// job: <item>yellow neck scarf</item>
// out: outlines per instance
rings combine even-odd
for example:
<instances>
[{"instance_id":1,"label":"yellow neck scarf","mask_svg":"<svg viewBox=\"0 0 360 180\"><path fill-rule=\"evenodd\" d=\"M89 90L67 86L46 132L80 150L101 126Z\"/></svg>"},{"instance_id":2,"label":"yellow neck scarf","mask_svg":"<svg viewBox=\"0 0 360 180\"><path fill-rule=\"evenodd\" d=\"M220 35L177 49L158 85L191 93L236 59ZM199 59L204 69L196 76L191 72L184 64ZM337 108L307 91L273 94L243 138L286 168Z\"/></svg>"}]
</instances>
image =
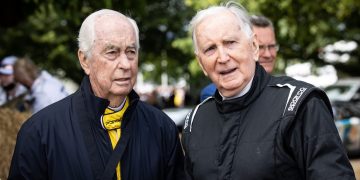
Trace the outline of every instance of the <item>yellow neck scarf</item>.
<instances>
[{"instance_id":1,"label":"yellow neck scarf","mask_svg":"<svg viewBox=\"0 0 360 180\"><path fill-rule=\"evenodd\" d=\"M112 130L117 129L121 127L121 121L124 114L124 113L129 105L129 103L127 99L125 99L123 103L120 105L120 110L118 111L116 111L108 107L107 109L106 107L104 114L101 118L101 123L103 128L107 130ZM124 107L121 108L121 105L122 106Z\"/></svg>"},{"instance_id":2,"label":"yellow neck scarf","mask_svg":"<svg viewBox=\"0 0 360 180\"><path fill-rule=\"evenodd\" d=\"M101 123L104 129L108 130L108 133L112 144L112 148L114 149L121 135L121 122L124 114L129 105L127 98L126 98L122 104L119 107L120 110L117 111L108 107L107 109L106 107L104 114L101 118ZM116 170L117 180L121 180L121 178L120 163L116 166Z\"/></svg>"}]
</instances>

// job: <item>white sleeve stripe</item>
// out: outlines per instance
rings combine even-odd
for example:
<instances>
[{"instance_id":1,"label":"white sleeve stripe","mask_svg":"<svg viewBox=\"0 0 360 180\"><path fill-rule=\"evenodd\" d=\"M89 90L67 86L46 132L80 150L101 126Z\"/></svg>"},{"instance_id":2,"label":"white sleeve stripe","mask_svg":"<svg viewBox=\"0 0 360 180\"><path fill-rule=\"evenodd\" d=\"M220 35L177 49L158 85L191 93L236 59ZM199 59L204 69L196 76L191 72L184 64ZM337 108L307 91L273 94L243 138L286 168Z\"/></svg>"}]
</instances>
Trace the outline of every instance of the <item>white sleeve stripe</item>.
<instances>
[{"instance_id":1,"label":"white sleeve stripe","mask_svg":"<svg viewBox=\"0 0 360 180\"><path fill-rule=\"evenodd\" d=\"M207 101L209 99L213 97L210 97L204 100L204 101L197 105L192 114L190 124L190 128L189 132L191 132L192 128L192 126L193 120L198 109L200 105L201 105Z\"/></svg>"}]
</instances>

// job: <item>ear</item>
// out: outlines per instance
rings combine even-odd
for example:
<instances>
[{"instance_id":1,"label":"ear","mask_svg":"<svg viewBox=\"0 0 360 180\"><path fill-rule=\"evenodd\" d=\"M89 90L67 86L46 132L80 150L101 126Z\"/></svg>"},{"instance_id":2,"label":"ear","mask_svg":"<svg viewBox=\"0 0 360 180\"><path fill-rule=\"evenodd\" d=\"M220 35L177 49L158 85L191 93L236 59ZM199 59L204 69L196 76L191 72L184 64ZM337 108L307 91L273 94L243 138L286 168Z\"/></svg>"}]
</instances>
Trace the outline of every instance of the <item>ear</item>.
<instances>
[{"instance_id":1,"label":"ear","mask_svg":"<svg viewBox=\"0 0 360 180\"><path fill-rule=\"evenodd\" d=\"M83 51L79 50L78 51L78 58L81 66L85 73L88 75L90 74L90 67L89 60Z\"/></svg>"},{"instance_id":2,"label":"ear","mask_svg":"<svg viewBox=\"0 0 360 180\"><path fill-rule=\"evenodd\" d=\"M202 64L202 62L201 58L196 51L195 53L197 61L203 72L205 76L208 76L208 74L205 70Z\"/></svg>"},{"instance_id":3,"label":"ear","mask_svg":"<svg viewBox=\"0 0 360 180\"><path fill-rule=\"evenodd\" d=\"M258 61L259 57L259 44L257 39L257 35L255 34L254 33L252 40L252 45L253 55L253 59L256 61Z\"/></svg>"}]
</instances>

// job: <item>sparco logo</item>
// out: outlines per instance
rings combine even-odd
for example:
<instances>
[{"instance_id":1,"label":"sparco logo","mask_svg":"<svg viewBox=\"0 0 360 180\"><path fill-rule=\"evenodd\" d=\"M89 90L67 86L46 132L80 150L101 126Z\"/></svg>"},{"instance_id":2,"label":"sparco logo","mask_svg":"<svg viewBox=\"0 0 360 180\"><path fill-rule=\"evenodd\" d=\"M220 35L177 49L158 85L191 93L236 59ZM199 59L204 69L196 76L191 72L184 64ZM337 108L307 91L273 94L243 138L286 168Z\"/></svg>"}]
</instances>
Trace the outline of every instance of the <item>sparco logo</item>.
<instances>
[{"instance_id":1,"label":"sparco logo","mask_svg":"<svg viewBox=\"0 0 360 180\"><path fill-rule=\"evenodd\" d=\"M302 88L299 89L299 90L293 98L288 108L288 111L293 111L295 106L299 99L306 90L307 88L302 87Z\"/></svg>"}]
</instances>

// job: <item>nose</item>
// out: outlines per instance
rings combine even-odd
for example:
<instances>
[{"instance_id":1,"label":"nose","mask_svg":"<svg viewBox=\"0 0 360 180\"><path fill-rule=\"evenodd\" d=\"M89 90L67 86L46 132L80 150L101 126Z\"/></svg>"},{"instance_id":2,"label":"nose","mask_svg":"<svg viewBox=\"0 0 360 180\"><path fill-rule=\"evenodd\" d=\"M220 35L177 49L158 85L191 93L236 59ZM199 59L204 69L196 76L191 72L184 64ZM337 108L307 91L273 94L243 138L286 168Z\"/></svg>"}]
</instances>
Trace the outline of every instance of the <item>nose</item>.
<instances>
[{"instance_id":1,"label":"nose","mask_svg":"<svg viewBox=\"0 0 360 180\"><path fill-rule=\"evenodd\" d=\"M130 63L128 58L125 53L121 53L121 54L118 59L119 59L118 66L118 68L123 69L129 69L130 67Z\"/></svg>"},{"instance_id":2,"label":"nose","mask_svg":"<svg viewBox=\"0 0 360 180\"><path fill-rule=\"evenodd\" d=\"M218 54L219 52L218 57L218 61L223 63L229 60L229 56L227 50L224 48L218 48Z\"/></svg>"},{"instance_id":3,"label":"nose","mask_svg":"<svg viewBox=\"0 0 360 180\"><path fill-rule=\"evenodd\" d=\"M272 55L272 54L269 48L266 48L262 51L264 52L260 54L261 56L266 57L271 57Z\"/></svg>"}]
</instances>

